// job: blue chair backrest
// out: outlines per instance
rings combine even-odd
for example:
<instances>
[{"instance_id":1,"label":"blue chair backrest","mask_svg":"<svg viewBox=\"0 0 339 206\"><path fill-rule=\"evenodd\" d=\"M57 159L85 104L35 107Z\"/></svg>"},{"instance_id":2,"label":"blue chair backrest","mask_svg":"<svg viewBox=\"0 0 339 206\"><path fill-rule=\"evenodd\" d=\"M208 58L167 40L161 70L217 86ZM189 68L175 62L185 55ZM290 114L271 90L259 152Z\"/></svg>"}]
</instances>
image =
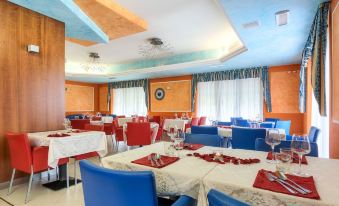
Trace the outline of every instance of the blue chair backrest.
<instances>
[{"instance_id":1,"label":"blue chair backrest","mask_svg":"<svg viewBox=\"0 0 339 206\"><path fill-rule=\"evenodd\" d=\"M230 119L232 124L235 125L236 125L236 121L244 118L240 117L231 117Z\"/></svg>"},{"instance_id":2,"label":"blue chair backrest","mask_svg":"<svg viewBox=\"0 0 339 206\"><path fill-rule=\"evenodd\" d=\"M237 121L236 119L236 124L234 125L241 127L250 127L250 125L248 121L249 120L242 119L238 119Z\"/></svg>"},{"instance_id":3,"label":"blue chair backrest","mask_svg":"<svg viewBox=\"0 0 339 206\"><path fill-rule=\"evenodd\" d=\"M316 143L317 141L320 130L321 129L319 129L316 127L312 126L310 129L308 136L311 142L312 142Z\"/></svg>"},{"instance_id":4,"label":"blue chair backrest","mask_svg":"<svg viewBox=\"0 0 339 206\"><path fill-rule=\"evenodd\" d=\"M276 128L280 129L284 129L285 130L285 134L288 135L290 134L290 130L291 122L290 120L286 121L277 121L275 127Z\"/></svg>"},{"instance_id":5,"label":"blue chair backrest","mask_svg":"<svg viewBox=\"0 0 339 206\"><path fill-rule=\"evenodd\" d=\"M201 144L206 146L221 147L223 142L223 138L217 135L201 134L186 134L185 139L185 143L197 144Z\"/></svg>"},{"instance_id":6,"label":"blue chair backrest","mask_svg":"<svg viewBox=\"0 0 339 206\"><path fill-rule=\"evenodd\" d=\"M236 199L232 197L218 191L214 189L212 189L208 192L207 197L209 205L210 206L250 206L250 205L246 203Z\"/></svg>"},{"instance_id":7,"label":"blue chair backrest","mask_svg":"<svg viewBox=\"0 0 339 206\"><path fill-rule=\"evenodd\" d=\"M232 129L232 138L231 142L232 144L232 148L237 149L242 149L255 150L255 140L258 138L265 138L266 136L266 129L261 129L243 128L239 128L235 127L233 128Z\"/></svg>"},{"instance_id":8,"label":"blue chair backrest","mask_svg":"<svg viewBox=\"0 0 339 206\"><path fill-rule=\"evenodd\" d=\"M83 119L83 115L81 114L75 114L71 115L67 115L66 118L70 119L68 120L72 120L76 119L76 117L79 119Z\"/></svg>"},{"instance_id":9,"label":"blue chair backrest","mask_svg":"<svg viewBox=\"0 0 339 206\"><path fill-rule=\"evenodd\" d=\"M280 120L279 118L265 118L265 122L274 122L276 124L277 121L281 121Z\"/></svg>"},{"instance_id":10,"label":"blue chair backrest","mask_svg":"<svg viewBox=\"0 0 339 206\"><path fill-rule=\"evenodd\" d=\"M271 147L267 144L266 143L264 139L260 138L258 139L256 139L255 146L255 150L260 151L271 151ZM275 146L274 150L275 152L279 152L280 150L280 148L290 148L291 146L291 141L288 141L284 140L283 142L282 140L280 144ZM311 146L311 152L305 156L309 156L318 157L318 145L315 143L311 142L310 144Z\"/></svg>"},{"instance_id":11,"label":"blue chair backrest","mask_svg":"<svg viewBox=\"0 0 339 206\"><path fill-rule=\"evenodd\" d=\"M218 128L214 126L192 126L191 129L191 133L194 134L206 134L217 135L218 133Z\"/></svg>"},{"instance_id":12,"label":"blue chair backrest","mask_svg":"<svg viewBox=\"0 0 339 206\"><path fill-rule=\"evenodd\" d=\"M110 205L114 205L133 206L137 205L142 206L157 206L158 204L156 194L156 187L153 173L150 171L117 171L96 166L88 161L84 160L80 162L80 167L83 189L85 204L87 206Z\"/></svg>"},{"instance_id":13,"label":"blue chair backrest","mask_svg":"<svg viewBox=\"0 0 339 206\"><path fill-rule=\"evenodd\" d=\"M264 122L266 123L261 123L260 126L262 128L274 128L275 127L275 123L273 122Z\"/></svg>"},{"instance_id":14,"label":"blue chair backrest","mask_svg":"<svg viewBox=\"0 0 339 206\"><path fill-rule=\"evenodd\" d=\"M231 126L232 124L232 122L224 122L218 121L218 125L221 126Z\"/></svg>"}]
</instances>

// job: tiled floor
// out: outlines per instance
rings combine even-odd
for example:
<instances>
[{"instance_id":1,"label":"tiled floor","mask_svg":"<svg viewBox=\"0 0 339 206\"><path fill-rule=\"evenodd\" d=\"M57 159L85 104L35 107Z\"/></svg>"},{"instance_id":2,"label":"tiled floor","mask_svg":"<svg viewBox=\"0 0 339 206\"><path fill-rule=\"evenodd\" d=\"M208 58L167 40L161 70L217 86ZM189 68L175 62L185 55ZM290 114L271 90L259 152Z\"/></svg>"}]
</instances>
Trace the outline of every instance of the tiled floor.
<instances>
[{"instance_id":1,"label":"tiled floor","mask_svg":"<svg viewBox=\"0 0 339 206\"><path fill-rule=\"evenodd\" d=\"M13 186L13 191L11 195L7 196L7 189L0 190L0 197L12 204L12 205L19 206L27 205L28 206L80 206L84 205L82 186L81 182L76 186L72 186L68 189L65 189L57 191L53 191L42 186L42 183L46 182L45 177L41 180L37 179L33 181L31 193L31 200L25 205L24 201L27 189L27 184L22 184ZM69 172L70 176L73 176L73 162L69 162ZM119 148L119 152L126 150L126 145L120 144ZM6 202L0 199L0 206L10 206ZM97 164L100 164L97 158L89 160ZM80 176L79 166L77 166L77 176ZM55 179L55 176L51 177Z\"/></svg>"}]
</instances>

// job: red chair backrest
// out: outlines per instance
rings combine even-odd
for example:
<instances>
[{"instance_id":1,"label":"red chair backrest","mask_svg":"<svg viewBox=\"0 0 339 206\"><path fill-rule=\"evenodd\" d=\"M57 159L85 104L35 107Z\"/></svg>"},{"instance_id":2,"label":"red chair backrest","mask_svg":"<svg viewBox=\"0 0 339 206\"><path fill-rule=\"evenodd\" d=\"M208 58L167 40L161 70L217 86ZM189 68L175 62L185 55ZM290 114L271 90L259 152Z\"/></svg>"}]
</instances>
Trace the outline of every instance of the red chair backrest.
<instances>
[{"instance_id":1,"label":"red chair backrest","mask_svg":"<svg viewBox=\"0 0 339 206\"><path fill-rule=\"evenodd\" d=\"M133 123L138 122L138 118L137 117L133 117L132 120L132 122L135 122Z\"/></svg>"},{"instance_id":2,"label":"red chair backrest","mask_svg":"<svg viewBox=\"0 0 339 206\"><path fill-rule=\"evenodd\" d=\"M104 123L104 130L106 135L113 135L114 133L114 124L112 123Z\"/></svg>"},{"instance_id":3,"label":"red chair backrest","mask_svg":"<svg viewBox=\"0 0 339 206\"><path fill-rule=\"evenodd\" d=\"M200 118L198 117L193 117L191 121L191 126L198 126L199 124L199 122Z\"/></svg>"},{"instance_id":4,"label":"red chair backrest","mask_svg":"<svg viewBox=\"0 0 339 206\"><path fill-rule=\"evenodd\" d=\"M199 123L199 127L201 125L206 125L206 121L207 117L200 117Z\"/></svg>"},{"instance_id":5,"label":"red chair backrest","mask_svg":"<svg viewBox=\"0 0 339 206\"><path fill-rule=\"evenodd\" d=\"M121 116L117 116L117 118L126 118L126 116L124 115L119 115Z\"/></svg>"},{"instance_id":6,"label":"red chair backrest","mask_svg":"<svg viewBox=\"0 0 339 206\"><path fill-rule=\"evenodd\" d=\"M104 125L98 125L86 124L84 129L86 130L93 131L104 131Z\"/></svg>"},{"instance_id":7,"label":"red chair backrest","mask_svg":"<svg viewBox=\"0 0 339 206\"><path fill-rule=\"evenodd\" d=\"M127 125L127 130L126 134L127 140L127 145L130 146L143 145L147 145L151 144L151 134L150 123L146 122L147 123L138 123L128 122Z\"/></svg>"},{"instance_id":8,"label":"red chair backrest","mask_svg":"<svg viewBox=\"0 0 339 206\"><path fill-rule=\"evenodd\" d=\"M28 139L27 134L23 134L7 133L6 136L8 143L10 155L11 163L12 168L14 168L18 170L23 171L27 173L31 173L32 160L32 156L31 147Z\"/></svg>"},{"instance_id":9,"label":"red chair backrest","mask_svg":"<svg viewBox=\"0 0 339 206\"><path fill-rule=\"evenodd\" d=\"M96 116L92 117L92 120L95 121L101 121L102 119L102 118L98 116Z\"/></svg>"},{"instance_id":10,"label":"red chair backrest","mask_svg":"<svg viewBox=\"0 0 339 206\"><path fill-rule=\"evenodd\" d=\"M152 118L154 122L158 123L160 126L160 120L161 120L160 116L153 116L153 118Z\"/></svg>"},{"instance_id":11,"label":"red chair backrest","mask_svg":"<svg viewBox=\"0 0 339 206\"><path fill-rule=\"evenodd\" d=\"M71 125L73 129L85 129L85 125L90 123L90 120L88 119L80 119L82 120L78 119L73 119L75 120L71 120Z\"/></svg>"},{"instance_id":12,"label":"red chair backrest","mask_svg":"<svg viewBox=\"0 0 339 206\"><path fill-rule=\"evenodd\" d=\"M140 116L139 118L138 116L138 122L142 122L140 123L144 122L148 122L147 117Z\"/></svg>"}]
</instances>

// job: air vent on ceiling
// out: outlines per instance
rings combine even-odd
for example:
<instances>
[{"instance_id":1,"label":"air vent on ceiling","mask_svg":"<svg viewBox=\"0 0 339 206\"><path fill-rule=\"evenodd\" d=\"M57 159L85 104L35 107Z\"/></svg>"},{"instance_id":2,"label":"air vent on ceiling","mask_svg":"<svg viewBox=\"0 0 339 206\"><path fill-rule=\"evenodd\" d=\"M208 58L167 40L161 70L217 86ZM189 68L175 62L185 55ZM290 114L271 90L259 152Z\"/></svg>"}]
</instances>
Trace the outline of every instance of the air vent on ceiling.
<instances>
[{"instance_id":1,"label":"air vent on ceiling","mask_svg":"<svg viewBox=\"0 0 339 206\"><path fill-rule=\"evenodd\" d=\"M255 28L260 26L260 23L257 21L252 21L254 22L249 22L242 25L244 29L248 29Z\"/></svg>"},{"instance_id":2,"label":"air vent on ceiling","mask_svg":"<svg viewBox=\"0 0 339 206\"><path fill-rule=\"evenodd\" d=\"M287 25L288 23L289 12L291 11L287 10L282 10L284 11L280 11L275 13L276 19L276 25L279 26Z\"/></svg>"}]
</instances>

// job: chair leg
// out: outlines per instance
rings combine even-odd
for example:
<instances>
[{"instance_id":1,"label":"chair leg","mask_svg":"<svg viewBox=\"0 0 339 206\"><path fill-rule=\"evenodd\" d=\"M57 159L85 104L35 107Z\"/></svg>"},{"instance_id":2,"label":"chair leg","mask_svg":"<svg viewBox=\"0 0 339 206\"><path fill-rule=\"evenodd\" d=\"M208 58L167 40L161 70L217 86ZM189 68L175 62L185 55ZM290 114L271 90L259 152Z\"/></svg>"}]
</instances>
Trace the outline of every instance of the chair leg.
<instances>
[{"instance_id":1,"label":"chair leg","mask_svg":"<svg viewBox=\"0 0 339 206\"><path fill-rule=\"evenodd\" d=\"M50 169L48 167L47 171L48 175L48 181L50 181Z\"/></svg>"},{"instance_id":2,"label":"chair leg","mask_svg":"<svg viewBox=\"0 0 339 206\"><path fill-rule=\"evenodd\" d=\"M16 169L13 169L12 172L11 180L10 183L7 195L10 195L12 191L12 187L15 175Z\"/></svg>"},{"instance_id":3,"label":"chair leg","mask_svg":"<svg viewBox=\"0 0 339 206\"><path fill-rule=\"evenodd\" d=\"M66 163L66 180L67 188L69 188L69 178L68 167L68 163Z\"/></svg>"},{"instance_id":4,"label":"chair leg","mask_svg":"<svg viewBox=\"0 0 339 206\"><path fill-rule=\"evenodd\" d=\"M76 165L77 161L75 159L74 164L74 177L75 185L77 185L77 180L76 169Z\"/></svg>"},{"instance_id":5,"label":"chair leg","mask_svg":"<svg viewBox=\"0 0 339 206\"><path fill-rule=\"evenodd\" d=\"M30 175L29 183L25 199L25 204L27 204L30 198L31 187L34 173L33 174L33 169Z\"/></svg>"},{"instance_id":6,"label":"chair leg","mask_svg":"<svg viewBox=\"0 0 339 206\"><path fill-rule=\"evenodd\" d=\"M58 181L59 179L59 167L60 166L56 167L56 177Z\"/></svg>"}]
</instances>

